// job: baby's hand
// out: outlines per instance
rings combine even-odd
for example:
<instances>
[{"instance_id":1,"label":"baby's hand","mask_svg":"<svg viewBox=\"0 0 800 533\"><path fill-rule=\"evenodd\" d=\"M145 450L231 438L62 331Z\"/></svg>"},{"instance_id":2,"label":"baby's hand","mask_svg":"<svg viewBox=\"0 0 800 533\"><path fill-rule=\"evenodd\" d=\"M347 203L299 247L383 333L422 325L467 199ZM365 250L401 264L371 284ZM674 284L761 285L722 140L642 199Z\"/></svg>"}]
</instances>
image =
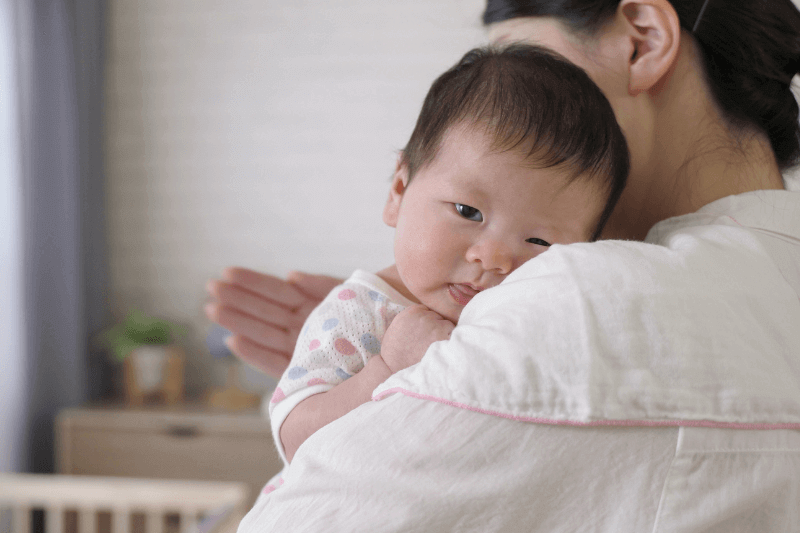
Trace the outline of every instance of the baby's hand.
<instances>
[{"instance_id":1,"label":"baby's hand","mask_svg":"<svg viewBox=\"0 0 800 533\"><path fill-rule=\"evenodd\" d=\"M414 305L405 309L394 318L383 338L381 348L381 357L393 373L418 363L422 358L430 345L434 342L449 339L451 333L455 326L452 322L426 307L422 305Z\"/></svg>"}]
</instances>

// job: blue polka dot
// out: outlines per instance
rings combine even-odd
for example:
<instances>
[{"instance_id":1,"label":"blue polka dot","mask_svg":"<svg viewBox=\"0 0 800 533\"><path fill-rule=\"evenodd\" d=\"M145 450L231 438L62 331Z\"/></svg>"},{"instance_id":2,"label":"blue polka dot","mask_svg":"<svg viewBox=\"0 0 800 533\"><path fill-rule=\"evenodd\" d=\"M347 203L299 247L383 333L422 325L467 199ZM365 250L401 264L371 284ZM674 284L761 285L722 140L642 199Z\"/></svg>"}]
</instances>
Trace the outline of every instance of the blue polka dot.
<instances>
[{"instance_id":1,"label":"blue polka dot","mask_svg":"<svg viewBox=\"0 0 800 533\"><path fill-rule=\"evenodd\" d=\"M351 375L346 372L342 369L337 367L336 371L336 375L340 378L344 380L350 379Z\"/></svg>"},{"instance_id":2,"label":"blue polka dot","mask_svg":"<svg viewBox=\"0 0 800 533\"><path fill-rule=\"evenodd\" d=\"M380 341L371 333L365 333L360 339L363 346L369 353L376 355L380 353L381 345Z\"/></svg>"},{"instance_id":3,"label":"blue polka dot","mask_svg":"<svg viewBox=\"0 0 800 533\"><path fill-rule=\"evenodd\" d=\"M330 318L326 320L325 320L322 326L323 331L328 331L332 329L336 326L338 325L339 321L337 318Z\"/></svg>"},{"instance_id":4,"label":"blue polka dot","mask_svg":"<svg viewBox=\"0 0 800 533\"><path fill-rule=\"evenodd\" d=\"M384 300L386 298L385 297L376 291L369 291L368 294L370 298L374 301L380 302Z\"/></svg>"},{"instance_id":5,"label":"blue polka dot","mask_svg":"<svg viewBox=\"0 0 800 533\"><path fill-rule=\"evenodd\" d=\"M296 380L301 378L309 372L305 368L299 367L293 367L288 371L287 377L292 380Z\"/></svg>"}]
</instances>

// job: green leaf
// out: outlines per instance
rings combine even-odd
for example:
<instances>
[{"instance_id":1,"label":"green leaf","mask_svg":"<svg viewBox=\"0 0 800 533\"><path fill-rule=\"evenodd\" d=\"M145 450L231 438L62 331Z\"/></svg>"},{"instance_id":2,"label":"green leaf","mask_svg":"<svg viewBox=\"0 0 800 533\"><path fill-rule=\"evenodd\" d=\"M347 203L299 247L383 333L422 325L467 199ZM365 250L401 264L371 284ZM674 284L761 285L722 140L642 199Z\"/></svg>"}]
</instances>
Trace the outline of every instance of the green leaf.
<instances>
[{"instance_id":1,"label":"green leaf","mask_svg":"<svg viewBox=\"0 0 800 533\"><path fill-rule=\"evenodd\" d=\"M121 323L115 324L99 334L97 340L103 346L111 350L114 359L119 362L123 361L133 350L140 346L169 344L174 341L185 336L188 332L188 328L164 319L160 319L146 315L138 310L132 310Z\"/></svg>"}]
</instances>

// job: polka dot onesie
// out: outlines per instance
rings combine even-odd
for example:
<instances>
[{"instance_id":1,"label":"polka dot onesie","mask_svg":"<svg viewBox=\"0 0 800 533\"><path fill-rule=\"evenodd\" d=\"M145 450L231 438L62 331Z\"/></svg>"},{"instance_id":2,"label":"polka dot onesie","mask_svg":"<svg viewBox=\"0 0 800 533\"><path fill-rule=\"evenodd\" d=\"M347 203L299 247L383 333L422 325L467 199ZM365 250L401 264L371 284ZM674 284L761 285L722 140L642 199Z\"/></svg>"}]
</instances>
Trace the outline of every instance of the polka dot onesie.
<instances>
[{"instance_id":1,"label":"polka dot onesie","mask_svg":"<svg viewBox=\"0 0 800 533\"><path fill-rule=\"evenodd\" d=\"M280 427L293 408L309 396L329 390L363 369L369 358L380 353L381 342L388 326L398 313L413 303L376 275L362 270L357 270L342 284L333 289L324 300L309 316L302 329L289 366L281 378L269 403L272 432L278 450L285 463L286 458L279 436Z\"/></svg>"}]
</instances>

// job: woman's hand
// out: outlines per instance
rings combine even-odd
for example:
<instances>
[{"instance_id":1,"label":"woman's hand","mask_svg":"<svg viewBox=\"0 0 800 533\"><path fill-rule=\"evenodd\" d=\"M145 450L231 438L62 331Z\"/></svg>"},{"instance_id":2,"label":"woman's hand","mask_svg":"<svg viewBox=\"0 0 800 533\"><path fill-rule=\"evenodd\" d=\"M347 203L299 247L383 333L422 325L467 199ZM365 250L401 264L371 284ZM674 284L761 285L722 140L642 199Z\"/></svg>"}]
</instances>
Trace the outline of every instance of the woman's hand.
<instances>
[{"instance_id":1,"label":"woman's hand","mask_svg":"<svg viewBox=\"0 0 800 533\"><path fill-rule=\"evenodd\" d=\"M207 285L207 289L213 300L204 307L208 318L234 333L226 342L228 348L239 358L274 377L281 377L291 358L300 329L308 315L341 280L337 278L294 272L290 273L285 280L240 267L231 267L224 270L220 279L210 280Z\"/></svg>"},{"instance_id":2,"label":"woman's hand","mask_svg":"<svg viewBox=\"0 0 800 533\"><path fill-rule=\"evenodd\" d=\"M384 336L381 345L381 357L393 373L418 363L422 359L428 348L433 342L449 339L451 333L455 326L452 322L426 307L422 305L414 305L405 309L394 318Z\"/></svg>"}]
</instances>

